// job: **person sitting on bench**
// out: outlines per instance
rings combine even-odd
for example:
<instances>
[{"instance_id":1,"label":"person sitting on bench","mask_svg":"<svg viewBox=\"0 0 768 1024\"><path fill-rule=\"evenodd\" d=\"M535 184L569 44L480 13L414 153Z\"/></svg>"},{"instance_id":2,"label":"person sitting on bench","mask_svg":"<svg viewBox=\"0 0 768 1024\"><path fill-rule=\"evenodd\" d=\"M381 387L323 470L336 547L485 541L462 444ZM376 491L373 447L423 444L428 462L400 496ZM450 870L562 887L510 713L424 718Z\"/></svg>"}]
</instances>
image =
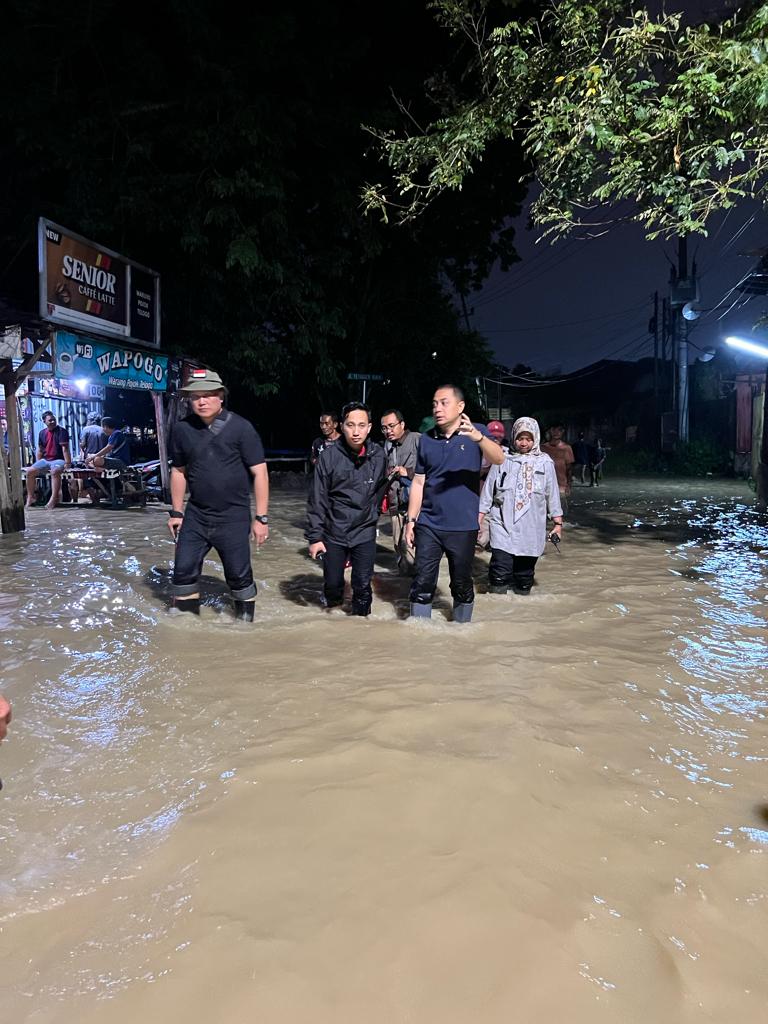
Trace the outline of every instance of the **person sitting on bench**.
<instances>
[{"instance_id":1,"label":"person sitting on bench","mask_svg":"<svg viewBox=\"0 0 768 1024\"><path fill-rule=\"evenodd\" d=\"M45 508L53 509L58 505L61 497L62 471L71 468L70 438L66 429L58 425L53 411L45 411L42 418L45 426L38 436L37 459L26 471L26 481L27 491L26 508L32 507L35 501L37 477L42 473L50 473L51 487L51 496Z\"/></svg>"},{"instance_id":2,"label":"person sitting on bench","mask_svg":"<svg viewBox=\"0 0 768 1024\"><path fill-rule=\"evenodd\" d=\"M86 465L87 455L96 454L107 444L107 437L100 424L101 418L100 414L94 410L87 414L87 423L80 435L80 465ZM80 497L86 496L87 486L87 481L81 481L74 476L68 480L70 500L77 504Z\"/></svg>"},{"instance_id":3,"label":"person sitting on bench","mask_svg":"<svg viewBox=\"0 0 768 1024\"><path fill-rule=\"evenodd\" d=\"M129 463L130 453L128 434L118 428L116 420L106 416L101 419L101 426L107 438L107 444L95 454L86 456L86 467L96 469L126 469Z\"/></svg>"}]
</instances>

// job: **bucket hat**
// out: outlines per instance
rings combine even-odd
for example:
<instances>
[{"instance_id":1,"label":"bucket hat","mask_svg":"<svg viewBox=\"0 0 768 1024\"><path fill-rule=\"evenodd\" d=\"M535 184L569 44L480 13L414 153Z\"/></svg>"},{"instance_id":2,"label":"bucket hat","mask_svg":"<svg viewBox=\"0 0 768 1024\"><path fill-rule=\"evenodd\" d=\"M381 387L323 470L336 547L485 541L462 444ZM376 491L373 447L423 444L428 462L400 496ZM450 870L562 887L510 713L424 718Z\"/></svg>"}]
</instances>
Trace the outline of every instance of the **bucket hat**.
<instances>
[{"instance_id":1,"label":"bucket hat","mask_svg":"<svg viewBox=\"0 0 768 1024\"><path fill-rule=\"evenodd\" d=\"M200 368L201 369L193 369L187 382L179 390L183 393L189 393L218 390L222 389L226 392L227 390L218 373L212 370Z\"/></svg>"}]
</instances>

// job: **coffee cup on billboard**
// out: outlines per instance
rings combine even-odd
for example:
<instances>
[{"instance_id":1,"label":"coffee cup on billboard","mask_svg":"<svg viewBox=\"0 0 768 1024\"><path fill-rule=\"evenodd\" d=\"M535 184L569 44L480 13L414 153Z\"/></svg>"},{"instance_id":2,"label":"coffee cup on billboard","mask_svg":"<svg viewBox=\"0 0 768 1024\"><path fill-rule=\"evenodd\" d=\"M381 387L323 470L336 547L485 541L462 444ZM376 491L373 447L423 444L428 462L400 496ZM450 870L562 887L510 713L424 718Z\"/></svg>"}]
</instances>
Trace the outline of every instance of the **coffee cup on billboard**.
<instances>
[{"instance_id":1,"label":"coffee cup on billboard","mask_svg":"<svg viewBox=\"0 0 768 1024\"><path fill-rule=\"evenodd\" d=\"M57 359L57 375L61 377L69 377L74 371L74 357L68 352L65 351L58 354Z\"/></svg>"}]
</instances>

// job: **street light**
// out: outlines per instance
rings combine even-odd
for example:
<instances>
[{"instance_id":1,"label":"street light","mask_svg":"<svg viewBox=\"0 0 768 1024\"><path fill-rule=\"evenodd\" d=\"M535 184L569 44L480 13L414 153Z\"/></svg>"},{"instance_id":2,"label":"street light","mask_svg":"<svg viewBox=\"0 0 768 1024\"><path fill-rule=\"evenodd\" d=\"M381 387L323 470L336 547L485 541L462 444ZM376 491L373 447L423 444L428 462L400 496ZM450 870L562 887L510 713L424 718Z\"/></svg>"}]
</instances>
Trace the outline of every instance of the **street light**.
<instances>
[{"instance_id":1,"label":"street light","mask_svg":"<svg viewBox=\"0 0 768 1024\"><path fill-rule=\"evenodd\" d=\"M697 362L706 363L712 360L717 353L715 348L709 347L703 349L689 340L687 342L701 353L697 358Z\"/></svg>"},{"instance_id":2,"label":"street light","mask_svg":"<svg viewBox=\"0 0 768 1024\"><path fill-rule=\"evenodd\" d=\"M733 336L730 336L725 339L725 342L728 346L768 359L768 347L763 345Z\"/></svg>"}]
</instances>

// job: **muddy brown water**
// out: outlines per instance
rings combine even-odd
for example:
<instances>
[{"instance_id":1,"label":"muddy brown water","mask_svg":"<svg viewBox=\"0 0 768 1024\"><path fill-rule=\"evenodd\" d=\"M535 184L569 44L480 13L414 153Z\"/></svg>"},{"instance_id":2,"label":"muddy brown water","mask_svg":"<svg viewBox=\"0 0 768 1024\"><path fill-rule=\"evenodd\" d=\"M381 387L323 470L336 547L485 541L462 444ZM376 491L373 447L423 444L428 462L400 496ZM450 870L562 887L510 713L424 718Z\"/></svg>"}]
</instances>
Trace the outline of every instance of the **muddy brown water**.
<instances>
[{"instance_id":1,"label":"muddy brown water","mask_svg":"<svg viewBox=\"0 0 768 1024\"><path fill-rule=\"evenodd\" d=\"M530 598L478 594L473 625L449 623L446 580L431 623L404 621L407 599L382 536L373 616L365 622L319 608L320 572L304 557L302 494L275 493L269 546L253 558L260 590L254 627L230 621L217 559L205 563L207 603L199 622L166 614L171 547L162 511L34 510L25 536L0 539L1 686L16 707L11 736L1 747L0 1020L22 1024L131 1024L147 1022L300 1024L482 1024L568 1021L673 1024L768 1021L768 759L765 619L768 533L739 483L620 480L596 490L578 487L561 552L542 559Z\"/></svg>"}]
</instances>

